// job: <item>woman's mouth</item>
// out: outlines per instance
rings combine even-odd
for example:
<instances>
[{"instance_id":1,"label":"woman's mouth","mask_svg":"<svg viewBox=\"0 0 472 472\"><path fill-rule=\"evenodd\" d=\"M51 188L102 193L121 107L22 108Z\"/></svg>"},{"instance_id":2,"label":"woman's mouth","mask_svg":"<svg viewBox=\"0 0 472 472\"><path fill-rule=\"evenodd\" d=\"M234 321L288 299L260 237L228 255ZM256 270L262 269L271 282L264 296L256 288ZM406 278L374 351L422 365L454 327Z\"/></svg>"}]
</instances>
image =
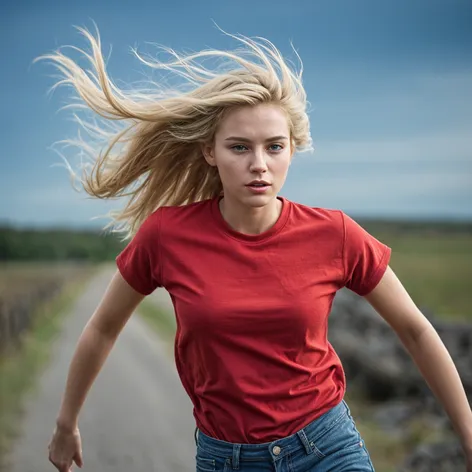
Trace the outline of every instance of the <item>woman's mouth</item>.
<instances>
[{"instance_id":1,"label":"woman's mouth","mask_svg":"<svg viewBox=\"0 0 472 472\"><path fill-rule=\"evenodd\" d=\"M253 193L260 194L266 192L270 187L271 185L265 182L253 182L245 186Z\"/></svg>"}]
</instances>

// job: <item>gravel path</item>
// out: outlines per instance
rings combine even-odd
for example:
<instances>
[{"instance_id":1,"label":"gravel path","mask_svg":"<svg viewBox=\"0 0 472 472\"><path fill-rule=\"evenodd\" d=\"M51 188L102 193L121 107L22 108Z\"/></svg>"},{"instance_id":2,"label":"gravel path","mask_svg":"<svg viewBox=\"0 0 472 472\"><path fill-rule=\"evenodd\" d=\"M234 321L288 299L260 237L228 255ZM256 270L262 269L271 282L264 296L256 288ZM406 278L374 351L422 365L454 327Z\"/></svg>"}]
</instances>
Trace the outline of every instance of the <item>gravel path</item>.
<instances>
[{"instance_id":1,"label":"gravel path","mask_svg":"<svg viewBox=\"0 0 472 472\"><path fill-rule=\"evenodd\" d=\"M194 471L195 444L193 435L195 426L191 404L178 378L173 360L168 356L163 342L150 331L138 316L134 315L123 330L104 367L91 390L81 413L79 425L83 441L84 467L80 470L87 472L177 472ZM52 360L42 375L37 389L28 402L22 428L22 434L15 444L10 456L11 472L44 472L57 470L47 460L47 446L53 427L64 385L68 366L79 335L100 299L113 273L113 268L103 271L91 280L65 320L63 332L54 344ZM156 303L170 303L166 293L152 296Z\"/></svg>"}]
</instances>

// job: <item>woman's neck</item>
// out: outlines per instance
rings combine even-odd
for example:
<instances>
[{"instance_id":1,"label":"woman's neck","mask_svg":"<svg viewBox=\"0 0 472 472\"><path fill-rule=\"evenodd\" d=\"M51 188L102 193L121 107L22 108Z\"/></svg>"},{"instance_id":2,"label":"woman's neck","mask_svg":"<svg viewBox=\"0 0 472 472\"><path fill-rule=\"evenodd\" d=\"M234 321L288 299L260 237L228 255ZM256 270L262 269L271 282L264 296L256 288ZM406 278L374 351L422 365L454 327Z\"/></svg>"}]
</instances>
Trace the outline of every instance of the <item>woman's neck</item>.
<instances>
[{"instance_id":1,"label":"woman's neck","mask_svg":"<svg viewBox=\"0 0 472 472\"><path fill-rule=\"evenodd\" d=\"M254 235L261 234L268 230L277 222L282 210L282 203L279 198L275 198L265 205L261 207L253 207L236 202L234 202L227 198L222 198L219 202L219 208L223 218L232 229L243 234Z\"/></svg>"}]
</instances>

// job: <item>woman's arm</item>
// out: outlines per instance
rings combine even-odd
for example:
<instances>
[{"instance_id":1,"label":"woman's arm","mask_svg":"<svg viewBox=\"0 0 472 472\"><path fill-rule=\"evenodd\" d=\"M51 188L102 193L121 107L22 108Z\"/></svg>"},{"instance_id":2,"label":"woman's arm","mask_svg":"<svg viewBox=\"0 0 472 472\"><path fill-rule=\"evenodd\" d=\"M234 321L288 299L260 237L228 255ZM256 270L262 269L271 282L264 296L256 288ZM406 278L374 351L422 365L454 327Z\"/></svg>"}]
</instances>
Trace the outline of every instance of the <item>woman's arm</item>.
<instances>
[{"instance_id":1,"label":"woman's arm","mask_svg":"<svg viewBox=\"0 0 472 472\"><path fill-rule=\"evenodd\" d=\"M387 322L397 334L434 394L443 406L460 438L468 459L472 460L472 413L461 381L457 370L450 355L435 329L417 307L390 267L389 266L381 281L365 298Z\"/></svg>"},{"instance_id":2,"label":"woman's arm","mask_svg":"<svg viewBox=\"0 0 472 472\"><path fill-rule=\"evenodd\" d=\"M111 281L100 303L81 334L69 368L65 390L58 416L56 420L58 429L66 431L74 431L77 427L79 412L93 383L110 352L119 334L129 318L144 297L129 286L117 270Z\"/></svg>"}]
</instances>

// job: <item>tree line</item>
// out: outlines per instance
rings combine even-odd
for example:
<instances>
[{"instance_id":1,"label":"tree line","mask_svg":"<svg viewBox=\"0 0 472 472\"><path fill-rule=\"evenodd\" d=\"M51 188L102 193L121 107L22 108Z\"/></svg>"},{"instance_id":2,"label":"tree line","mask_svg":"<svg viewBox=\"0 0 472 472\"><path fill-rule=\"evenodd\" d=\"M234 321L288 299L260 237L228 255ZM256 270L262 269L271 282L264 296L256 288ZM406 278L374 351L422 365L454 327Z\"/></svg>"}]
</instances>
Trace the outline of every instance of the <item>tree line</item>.
<instances>
[{"instance_id":1,"label":"tree line","mask_svg":"<svg viewBox=\"0 0 472 472\"><path fill-rule=\"evenodd\" d=\"M6 226L0 226L0 261L8 261L75 260L96 262L109 260L113 260L124 247L126 243L120 241L118 235L92 230L48 229L22 229Z\"/></svg>"}]
</instances>

